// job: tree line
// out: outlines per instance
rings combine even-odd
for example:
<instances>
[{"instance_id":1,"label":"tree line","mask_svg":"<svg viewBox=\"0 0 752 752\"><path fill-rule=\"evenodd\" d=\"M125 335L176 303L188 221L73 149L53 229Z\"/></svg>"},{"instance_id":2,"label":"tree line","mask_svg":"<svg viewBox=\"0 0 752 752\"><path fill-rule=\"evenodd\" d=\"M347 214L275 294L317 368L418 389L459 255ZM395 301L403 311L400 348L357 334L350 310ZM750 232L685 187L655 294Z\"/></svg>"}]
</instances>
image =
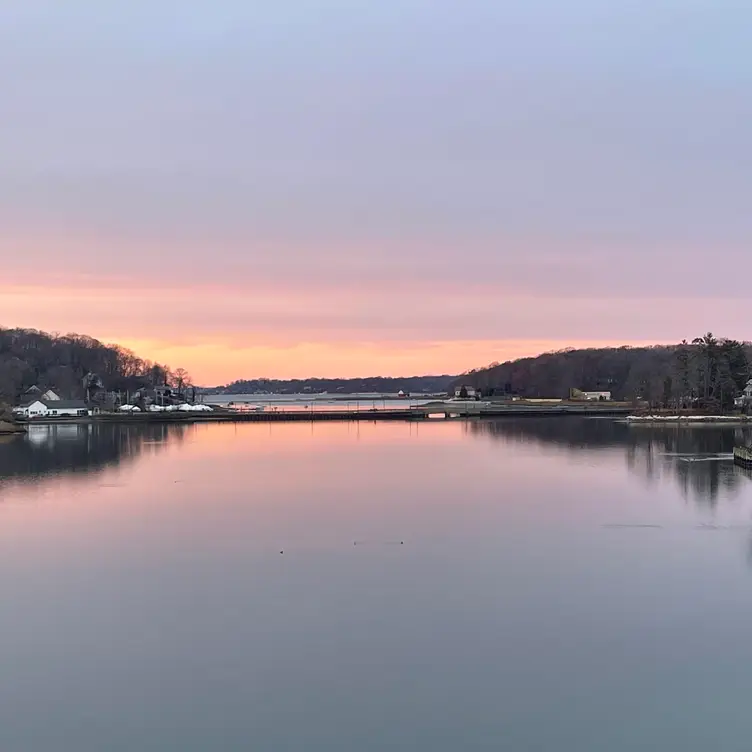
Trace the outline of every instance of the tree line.
<instances>
[{"instance_id":1,"label":"tree line","mask_svg":"<svg viewBox=\"0 0 752 752\"><path fill-rule=\"evenodd\" d=\"M326 392L331 394L384 393L397 393L401 391L408 393L444 393L457 376L440 376L396 377L371 377L344 379L330 378L318 378L283 380L263 378L251 380L241 380L209 390L214 393L241 394L268 393L281 394L320 393Z\"/></svg>"},{"instance_id":2,"label":"tree line","mask_svg":"<svg viewBox=\"0 0 752 752\"><path fill-rule=\"evenodd\" d=\"M89 336L76 334L57 335L31 329L18 329L0 328L0 402L16 404L30 387L36 386L43 390L53 389L64 398L85 398L99 391L135 392L140 389L164 385L184 387L190 383L190 377L184 369L172 370L167 366L141 358L126 348L105 344Z\"/></svg>"},{"instance_id":3,"label":"tree line","mask_svg":"<svg viewBox=\"0 0 752 752\"><path fill-rule=\"evenodd\" d=\"M569 349L511 361L467 372L457 380L456 385L466 384L478 388L486 395L503 395L536 398L567 398L572 388L588 391L610 391L615 400L645 400L655 407L678 408L694 406L729 409L750 378L752 347L750 343L727 338L717 338L711 332L699 337L670 346Z\"/></svg>"}]
</instances>

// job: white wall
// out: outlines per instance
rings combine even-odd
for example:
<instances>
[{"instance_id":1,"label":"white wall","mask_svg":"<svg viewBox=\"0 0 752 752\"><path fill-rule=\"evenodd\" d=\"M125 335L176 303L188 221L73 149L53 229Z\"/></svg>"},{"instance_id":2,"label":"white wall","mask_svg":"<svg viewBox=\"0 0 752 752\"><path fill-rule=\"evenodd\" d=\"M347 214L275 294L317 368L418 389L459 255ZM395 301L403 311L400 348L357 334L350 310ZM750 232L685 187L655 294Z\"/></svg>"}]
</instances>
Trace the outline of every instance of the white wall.
<instances>
[{"instance_id":1,"label":"white wall","mask_svg":"<svg viewBox=\"0 0 752 752\"><path fill-rule=\"evenodd\" d=\"M75 408L57 409L53 407L47 409L45 415L56 417L79 417L79 413L80 411L84 415L88 415L88 410L82 408L81 411L79 409Z\"/></svg>"},{"instance_id":2,"label":"white wall","mask_svg":"<svg viewBox=\"0 0 752 752\"><path fill-rule=\"evenodd\" d=\"M25 416L30 417L35 417L44 416L48 414L47 407L40 401L36 401L27 407L24 412Z\"/></svg>"},{"instance_id":3,"label":"white wall","mask_svg":"<svg viewBox=\"0 0 752 752\"><path fill-rule=\"evenodd\" d=\"M56 409L55 407L49 408L40 401L36 401L27 407L21 410L15 412L27 418L44 417L79 417L79 410L75 408ZM81 409L83 415L88 414L88 410Z\"/></svg>"}]
</instances>

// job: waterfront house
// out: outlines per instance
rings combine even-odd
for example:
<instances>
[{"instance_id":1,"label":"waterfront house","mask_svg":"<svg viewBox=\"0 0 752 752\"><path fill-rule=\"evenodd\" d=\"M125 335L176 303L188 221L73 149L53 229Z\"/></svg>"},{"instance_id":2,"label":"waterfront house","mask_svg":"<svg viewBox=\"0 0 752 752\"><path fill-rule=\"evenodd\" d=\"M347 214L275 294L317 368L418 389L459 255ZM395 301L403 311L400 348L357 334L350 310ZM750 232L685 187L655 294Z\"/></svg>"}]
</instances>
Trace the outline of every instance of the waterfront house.
<instances>
[{"instance_id":1,"label":"waterfront house","mask_svg":"<svg viewBox=\"0 0 752 752\"><path fill-rule=\"evenodd\" d=\"M747 383L741 395L735 399L735 406L742 407L751 403L752 403L752 378Z\"/></svg>"},{"instance_id":2,"label":"waterfront house","mask_svg":"<svg viewBox=\"0 0 752 752\"><path fill-rule=\"evenodd\" d=\"M89 415L89 410L86 404L83 400L63 400L59 399L53 400L36 399L27 404L14 409L13 411L16 416L29 419L48 417L83 417Z\"/></svg>"},{"instance_id":3,"label":"waterfront house","mask_svg":"<svg viewBox=\"0 0 752 752\"><path fill-rule=\"evenodd\" d=\"M165 385L164 386L148 387L144 387L128 395L128 402L132 404L141 403L146 406L157 405L163 407L176 404L180 404L183 400L175 390Z\"/></svg>"},{"instance_id":4,"label":"waterfront house","mask_svg":"<svg viewBox=\"0 0 752 752\"><path fill-rule=\"evenodd\" d=\"M589 401L612 401L612 393L609 391L584 391L577 389L570 389L570 400Z\"/></svg>"},{"instance_id":5,"label":"waterfront house","mask_svg":"<svg viewBox=\"0 0 752 752\"><path fill-rule=\"evenodd\" d=\"M481 396L480 390L468 385L461 385L463 386L456 387L454 391L454 397L458 399L469 399L478 400Z\"/></svg>"}]
</instances>

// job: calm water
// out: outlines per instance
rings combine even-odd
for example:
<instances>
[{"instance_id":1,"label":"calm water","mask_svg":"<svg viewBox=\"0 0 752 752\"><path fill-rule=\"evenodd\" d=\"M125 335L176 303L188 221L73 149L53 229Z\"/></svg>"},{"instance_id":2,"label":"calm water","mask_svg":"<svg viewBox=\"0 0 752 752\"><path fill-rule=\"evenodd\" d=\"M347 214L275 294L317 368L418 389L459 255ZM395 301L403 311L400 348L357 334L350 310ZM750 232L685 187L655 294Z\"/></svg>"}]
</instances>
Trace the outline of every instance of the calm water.
<instances>
[{"instance_id":1,"label":"calm water","mask_svg":"<svg viewBox=\"0 0 752 752\"><path fill-rule=\"evenodd\" d=\"M400 398L396 395L366 394L337 395L321 394L284 394L208 394L201 397L206 404L225 405L232 404L237 407L244 405L262 406L268 411L294 411L313 410L318 412L325 411L345 411L354 412L385 409L406 409L435 401L435 398L427 398L420 396Z\"/></svg>"},{"instance_id":2,"label":"calm water","mask_svg":"<svg viewBox=\"0 0 752 752\"><path fill-rule=\"evenodd\" d=\"M752 732L752 480L723 457L741 437L734 429L629 427L605 420L530 419L480 423L231 425L180 427L34 427L28 437L0 441L0 751L5 752L252 750L370 751L529 750L584 751L749 749Z\"/></svg>"}]
</instances>

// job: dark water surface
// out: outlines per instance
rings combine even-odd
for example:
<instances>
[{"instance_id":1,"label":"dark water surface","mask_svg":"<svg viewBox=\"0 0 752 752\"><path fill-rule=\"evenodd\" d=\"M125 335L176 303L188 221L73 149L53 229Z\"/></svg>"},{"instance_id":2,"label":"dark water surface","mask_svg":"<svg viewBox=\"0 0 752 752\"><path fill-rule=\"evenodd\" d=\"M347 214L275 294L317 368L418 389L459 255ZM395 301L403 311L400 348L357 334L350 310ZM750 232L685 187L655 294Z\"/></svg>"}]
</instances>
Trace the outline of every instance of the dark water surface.
<instances>
[{"instance_id":1,"label":"dark water surface","mask_svg":"<svg viewBox=\"0 0 752 752\"><path fill-rule=\"evenodd\" d=\"M752 480L725 458L744 436L733 428L628 427L609 420L561 419L458 423L210 425L192 427L36 426L27 437L0 440L0 751L5 752L255 750L363 751L546 750L590 752L633 750L749 750L752 743Z\"/></svg>"}]
</instances>

